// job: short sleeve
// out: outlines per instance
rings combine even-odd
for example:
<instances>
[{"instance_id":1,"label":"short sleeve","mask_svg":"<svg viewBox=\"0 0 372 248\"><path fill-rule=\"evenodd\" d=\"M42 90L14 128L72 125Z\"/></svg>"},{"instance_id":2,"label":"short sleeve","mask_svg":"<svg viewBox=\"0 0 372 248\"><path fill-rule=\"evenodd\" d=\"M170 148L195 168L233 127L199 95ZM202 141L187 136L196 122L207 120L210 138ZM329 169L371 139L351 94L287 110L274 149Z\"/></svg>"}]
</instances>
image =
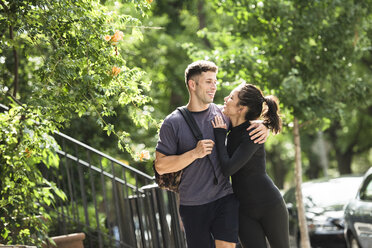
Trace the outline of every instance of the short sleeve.
<instances>
[{"instance_id":1,"label":"short sleeve","mask_svg":"<svg viewBox=\"0 0 372 248\"><path fill-rule=\"evenodd\" d=\"M177 149L178 139L173 128L171 124L166 121L164 121L160 129L159 134L159 139L156 147L156 151L168 156L169 155L176 155L177 153Z\"/></svg>"}]
</instances>

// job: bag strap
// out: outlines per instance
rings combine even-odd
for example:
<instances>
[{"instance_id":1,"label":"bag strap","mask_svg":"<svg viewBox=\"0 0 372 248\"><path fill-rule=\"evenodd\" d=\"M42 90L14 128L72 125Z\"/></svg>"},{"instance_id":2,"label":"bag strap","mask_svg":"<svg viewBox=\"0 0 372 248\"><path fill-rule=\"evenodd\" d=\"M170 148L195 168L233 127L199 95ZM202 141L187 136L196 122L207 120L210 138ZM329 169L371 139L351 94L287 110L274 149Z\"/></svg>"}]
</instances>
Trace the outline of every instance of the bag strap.
<instances>
[{"instance_id":1,"label":"bag strap","mask_svg":"<svg viewBox=\"0 0 372 248\"><path fill-rule=\"evenodd\" d=\"M203 139L203 136L195 120L188 109L186 108L188 107L182 106L184 107L179 107L178 109L181 113L189 126L195 138L199 141Z\"/></svg>"},{"instance_id":2,"label":"bag strap","mask_svg":"<svg viewBox=\"0 0 372 248\"><path fill-rule=\"evenodd\" d=\"M177 109L179 110L186 121L192 132L195 138L199 141L203 139L203 136L195 120L191 114L191 112L186 108L188 107L184 106L182 107L178 107ZM207 155L212 167L214 175L214 184L216 185L218 184L218 180L216 174L211 158Z\"/></svg>"}]
</instances>

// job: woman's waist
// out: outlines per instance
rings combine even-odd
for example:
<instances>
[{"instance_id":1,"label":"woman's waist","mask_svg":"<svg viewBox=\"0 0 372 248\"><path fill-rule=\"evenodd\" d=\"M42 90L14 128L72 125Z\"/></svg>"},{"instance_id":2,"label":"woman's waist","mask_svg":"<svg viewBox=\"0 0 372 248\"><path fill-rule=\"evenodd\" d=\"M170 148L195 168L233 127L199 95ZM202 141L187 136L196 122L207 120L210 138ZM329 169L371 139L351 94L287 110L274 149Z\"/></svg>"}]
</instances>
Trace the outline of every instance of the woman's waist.
<instances>
[{"instance_id":1,"label":"woman's waist","mask_svg":"<svg viewBox=\"0 0 372 248\"><path fill-rule=\"evenodd\" d=\"M268 187L263 189L258 186L249 188L245 187L238 187L235 185L233 185L233 190L236 196L239 201L240 202L245 205L263 205L271 203L277 201L277 200L282 198L281 194L277 187L273 186Z\"/></svg>"},{"instance_id":2,"label":"woman's waist","mask_svg":"<svg viewBox=\"0 0 372 248\"><path fill-rule=\"evenodd\" d=\"M246 170L241 170L231 176L233 180L246 181L253 181L262 180L267 181L267 180L271 181L271 179L266 172L266 170L265 169L259 170L254 170L244 169Z\"/></svg>"},{"instance_id":3,"label":"woman's waist","mask_svg":"<svg viewBox=\"0 0 372 248\"><path fill-rule=\"evenodd\" d=\"M249 197L252 196L258 196L259 198L263 198L267 196L271 197L273 195L281 195L279 190L267 174L257 174L252 176L246 177L232 177L232 185L235 193L240 195Z\"/></svg>"}]
</instances>

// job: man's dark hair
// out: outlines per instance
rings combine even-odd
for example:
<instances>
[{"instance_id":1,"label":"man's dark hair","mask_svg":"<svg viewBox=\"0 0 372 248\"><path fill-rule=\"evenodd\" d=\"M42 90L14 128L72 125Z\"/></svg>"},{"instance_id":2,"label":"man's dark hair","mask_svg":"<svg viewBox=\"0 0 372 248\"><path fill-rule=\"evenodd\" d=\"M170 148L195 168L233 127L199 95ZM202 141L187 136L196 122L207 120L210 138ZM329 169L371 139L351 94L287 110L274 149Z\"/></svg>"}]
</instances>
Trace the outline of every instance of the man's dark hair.
<instances>
[{"instance_id":1,"label":"man's dark hair","mask_svg":"<svg viewBox=\"0 0 372 248\"><path fill-rule=\"evenodd\" d=\"M187 88L188 86L188 81L191 79L193 79L193 77L201 75L202 72L212 71L213 72L217 72L218 70L218 68L216 64L210 61L201 60L193 62L189 65L188 66L185 71L185 81Z\"/></svg>"}]
</instances>

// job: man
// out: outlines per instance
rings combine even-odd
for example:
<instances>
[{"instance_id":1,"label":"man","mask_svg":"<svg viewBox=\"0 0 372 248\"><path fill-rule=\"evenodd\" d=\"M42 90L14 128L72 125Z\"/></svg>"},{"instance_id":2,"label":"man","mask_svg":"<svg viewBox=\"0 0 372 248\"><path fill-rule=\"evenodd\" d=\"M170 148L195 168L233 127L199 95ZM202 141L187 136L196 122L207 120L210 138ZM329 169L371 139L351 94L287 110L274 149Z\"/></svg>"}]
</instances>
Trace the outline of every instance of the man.
<instances>
[{"instance_id":1,"label":"man","mask_svg":"<svg viewBox=\"0 0 372 248\"><path fill-rule=\"evenodd\" d=\"M166 117L160 130L156 153L155 168L159 174L174 172L184 169L179 189L180 204L179 209L186 235L187 243L189 248L207 248L211 247L222 248L234 248L238 240L238 202L234 195L228 178L223 176L220 170L217 153L214 148L214 135L211 121L215 115L223 115L220 108L212 103L216 92L217 74L218 68L214 63L207 61L196 61L188 66L185 71L185 82L189 92L189 100L187 107L192 114L202 133L204 139L196 143L196 140L181 113L177 110ZM257 124L251 127L258 127L253 131L255 142L263 143L267 137L267 128L261 124Z\"/></svg>"}]
</instances>

